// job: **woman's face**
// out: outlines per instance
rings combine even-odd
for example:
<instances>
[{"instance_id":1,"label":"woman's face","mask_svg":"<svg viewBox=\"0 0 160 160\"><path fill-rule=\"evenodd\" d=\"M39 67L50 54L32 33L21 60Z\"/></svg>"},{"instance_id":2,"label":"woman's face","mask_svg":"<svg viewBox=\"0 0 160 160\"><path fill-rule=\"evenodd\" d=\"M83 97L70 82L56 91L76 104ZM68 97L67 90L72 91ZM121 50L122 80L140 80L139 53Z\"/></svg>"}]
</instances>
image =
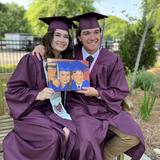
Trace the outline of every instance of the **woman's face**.
<instances>
[{"instance_id":1,"label":"woman's face","mask_svg":"<svg viewBox=\"0 0 160 160\"><path fill-rule=\"evenodd\" d=\"M56 29L54 32L54 33L51 45L53 49L53 51L56 55L56 53L60 53L65 50L66 50L69 44L69 36L68 31L67 31L60 29Z\"/></svg>"}]
</instances>

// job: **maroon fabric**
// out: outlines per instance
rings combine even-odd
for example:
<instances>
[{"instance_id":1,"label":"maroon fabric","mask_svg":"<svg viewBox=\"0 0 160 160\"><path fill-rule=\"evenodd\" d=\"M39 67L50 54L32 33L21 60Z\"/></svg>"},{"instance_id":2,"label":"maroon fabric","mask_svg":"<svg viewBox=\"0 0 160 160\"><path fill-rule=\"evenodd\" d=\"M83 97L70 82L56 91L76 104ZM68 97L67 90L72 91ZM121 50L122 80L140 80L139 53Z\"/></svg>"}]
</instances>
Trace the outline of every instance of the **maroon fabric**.
<instances>
[{"instance_id":1,"label":"maroon fabric","mask_svg":"<svg viewBox=\"0 0 160 160\"><path fill-rule=\"evenodd\" d=\"M141 143L127 152L131 157L132 155L132 160L139 160L142 155L144 151L144 141L142 133L138 125L127 112L123 111L121 104L124 99L129 93L128 88L127 82L125 78L124 70L123 65L119 57L115 54L110 52L105 49L102 49L92 69L90 77L91 82L91 86L97 89L102 99L99 99L95 97L87 97L81 94L74 92L69 92L67 100L67 107L68 111L71 115L76 124L77 128L77 132L80 136L82 141L89 141L92 148L92 152L95 154L93 159L98 160L102 160L100 148L105 139L106 134L109 124L115 127L124 133L138 137L140 139ZM76 59L82 59L81 49L76 49ZM79 147L80 151L78 152L82 155L86 155L87 157L87 152L84 151L82 147ZM87 147L91 150L89 146Z\"/></svg>"},{"instance_id":2,"label":"maroon fabric","mask_svg":"<svg viewBox=\"0 0 160 160\"><path fill-rule=\"evenodd\" d=\"M14 120L14 128L6 137L3 143L4 159L7 160L61 160L64 155L66 160L69 160L74 144L76 140L75 138L76 134L76 129L73 124L72 121L63 119L58 116L52 112L51 107L49 100L41 101L37 101L35 100L38 93L40 91L47 85L45 79L42 63L34 56L28 54L21 59L15 71L12 75L8 83L8 89L6 93L6 99L12 116ZM66 145L64 142L64 136L63 127L65 126L71 130L71 132L67 146L66 153L65 151Z\"/></svg>"},{"instance_id":3,"label":"maroon fabric","mask_svg":"<svg viewBox=\"0 0 160 160\"><path fill-rule=\"evenodd\" d=\"M56 29L60 29L68 31L70 27L74 24L73 23L71 20L64 16L58 16L56 17L49 17L39 18L40 20L47 24L48 24L48 30Z\"/></svg>"},{"instance_id":4,"label":"maroon fabric","mask_svg":"<svg viewBox=\"0 0 160 160\"><path fill-rule=\"evenodd\" d=\"M87 13L73 17L70 19L73 21L78 21L79 23L79 27L81 30L84 29L90 29L99 27L99 25L98 20L102 19L106 17L108 17L108 16L93 12L88 12L90 13Z\"/></svg>"}]
</instances>

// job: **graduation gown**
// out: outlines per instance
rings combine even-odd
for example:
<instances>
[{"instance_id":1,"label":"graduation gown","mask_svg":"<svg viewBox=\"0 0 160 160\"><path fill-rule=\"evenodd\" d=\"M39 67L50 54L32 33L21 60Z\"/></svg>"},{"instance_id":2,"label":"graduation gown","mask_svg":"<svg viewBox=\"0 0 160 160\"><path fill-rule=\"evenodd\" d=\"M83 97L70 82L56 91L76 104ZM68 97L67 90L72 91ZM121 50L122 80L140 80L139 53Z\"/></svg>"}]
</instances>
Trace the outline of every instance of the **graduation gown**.
<instances>
[{"instance_id":1,"label":"graduation gown","mask_svg":"<svg viewBox=\"0 0 160 160\"><path fill-rule=\"evenodd\" d=\"M124 70L123 65L120 59L117 55L113 53L108 51L106 48L101 49L98 57L91 71L90 76L91 86L97 89L100 95L101 99L100 98L85 96L81 94L74 92L69 92L67 100L67 108L73 120L76 124L77 128L77 132L80 138L79 141L84 141L84 147L77 143L80 149L79 154L83 156L87 156L87 150L90 150L90 153L95 153L92 156L92 160L102 160L101 150L99 149L107 134L108 129L109 125L113 126L120 130L121 132L138 137L140 140L140 144L137 146L131 149L127 152L132 158L132 160L138 160L142 155L145 149L144 145L144 141L142 133L138 125L127 112L123 111L121 104L124 99L129 93L128 88L127 82L125 78ZM82 53L80 47L74 52L76 53L75 58L81 60L82 60ZM86 145L85 150L84 149L85 144ZM80 160L86 160L83 158ZM88 143L88 148L86 147Z\"/></svg>"},{"instance_id":2,"label":"graduation gown","mask_svg":"<svg viewBox=\"0 0 160 160\"><path fill-rule=\"evenodd\" d=\"M62 160L62 157L65 157L65 160L69 160L70 155L72 151L74 145L76 129L75 128L72 121L63 119L57 115L52 111L50 102L49 100L41 101L37 101L35 100L37 96L38 92L45 88L47 84L45 80L45 76L43 67L43 63L37 59L37 57L30 54L26 54L20 61L15 71L12 75L8 83L8 88L6 94L6 98L10 111L11 116L13 117L14 123L14 128L5 138L3 144L4 160ZM65 144L65 138L63 130L63 127L67 127L71 130L68 142L69 143Z\"/></svg>"}]
</instances>

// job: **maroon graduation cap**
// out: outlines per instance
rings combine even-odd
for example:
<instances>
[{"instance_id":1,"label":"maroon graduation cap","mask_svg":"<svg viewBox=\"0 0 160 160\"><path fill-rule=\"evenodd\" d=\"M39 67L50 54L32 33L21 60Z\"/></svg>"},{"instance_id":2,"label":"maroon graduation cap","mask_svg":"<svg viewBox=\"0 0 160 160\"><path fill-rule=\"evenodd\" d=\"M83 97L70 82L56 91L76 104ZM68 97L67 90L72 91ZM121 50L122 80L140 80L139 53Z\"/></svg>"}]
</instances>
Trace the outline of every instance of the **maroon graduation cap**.
<instances>
[{"instance_id":1,"label":"maroon graduation cap","mask_svg":"<svg viewBox=\"0 0 160 160\"><path fill-rule=\"evenodd\" d=\"M40 20L47 24L48 24L48 30L55 29L60 29L68 31L70 27L71 29L73 24L74 27L74 23L68 18L64 16L56 16L54 17L49 17L39 18Z\"/></svg>"},{"instance_id":2,"label":"maroon graduation cap","mask_svg":"<svg viewBox=\"0 0 160 160\"><path fill-rule=\"evenodd\" d=\"M99 27L98 19L99 20L105 18L109 17L108 16L100 14L101 13L92 12L88 12L90 13L87 13L80 15L69 18L73 21L75 21L79 22L79 29L90 29Z\"/></svg>"}]
</instances>

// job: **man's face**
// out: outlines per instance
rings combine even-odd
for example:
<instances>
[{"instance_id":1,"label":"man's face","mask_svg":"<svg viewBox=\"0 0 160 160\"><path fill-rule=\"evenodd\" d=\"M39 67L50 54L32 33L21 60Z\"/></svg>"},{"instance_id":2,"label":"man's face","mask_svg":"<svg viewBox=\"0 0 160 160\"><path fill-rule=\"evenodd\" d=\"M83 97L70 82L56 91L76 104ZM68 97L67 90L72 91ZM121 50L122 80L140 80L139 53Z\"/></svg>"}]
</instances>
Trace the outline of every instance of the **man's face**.
<instances>
[{"instance_id":1,"label":"man's face","mask_svg":"<svg viewBox=\"0 0 160 160\"><path fill-rule=\"evenodd\" d=\"M66 71L60 71L59 75L59 79L61 83L62 86L64 86L70 82L71 77L70 72Z\"/></svg>"},{"instance_id":2,"label":"man's face","mask_svg":"<svg viewBox=\"0 0 160 160\"><path fill-rule=\"evenodd\" d=\"M82 43L86 51L90 54L94 54L97 50L99 48L101 39L101 35L100 28L94 28L92 29L84 29L82 30L80 35L79 38L79 39Z\"/></svg>"},{"instance_id":3,"label":"man's face","mask_svg":"<svg viewBox=\"0 0 160 160\"><path fill-rule=\"evenodd\" d=\"M76 83L77 85L81 85L84 80L84 75L82 71L74 71L72 74L72 78Z\"/></svg>"}]
</instances>

